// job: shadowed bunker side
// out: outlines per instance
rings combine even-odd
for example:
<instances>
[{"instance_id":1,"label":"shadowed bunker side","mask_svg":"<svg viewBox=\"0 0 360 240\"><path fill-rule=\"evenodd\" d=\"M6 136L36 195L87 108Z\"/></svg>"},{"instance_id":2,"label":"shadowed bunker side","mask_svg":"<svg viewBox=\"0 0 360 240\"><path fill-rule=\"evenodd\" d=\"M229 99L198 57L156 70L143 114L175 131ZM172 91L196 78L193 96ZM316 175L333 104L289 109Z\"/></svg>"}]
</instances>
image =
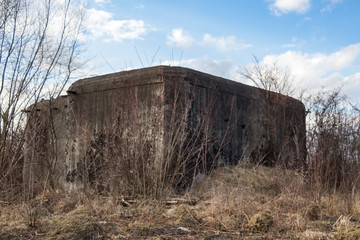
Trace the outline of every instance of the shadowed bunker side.
<instances>
[{"instance_id":1,"label":"shadowed bunker side","mask_svg":"<svg viewBox=\"0 0 360 240\"><path fill-rule=\"evenodd\" d=\"M116 73L79 80L71 85L66 96L37 103L27 109L28 114L29 128L26 134L28 151L25 159L24 176L27 184L33 186L44 183L70 190L92 187L99 191L108 190L128 195L145 194L158 195L169 186L184 187L196 180L199 174L217 166L235 164L242 158L272 166L278 164L294 168L303 168L305 161L305 108L301 102L292 98L193 70L179 67L159 66Z\"/></svg>"}]
</instances>

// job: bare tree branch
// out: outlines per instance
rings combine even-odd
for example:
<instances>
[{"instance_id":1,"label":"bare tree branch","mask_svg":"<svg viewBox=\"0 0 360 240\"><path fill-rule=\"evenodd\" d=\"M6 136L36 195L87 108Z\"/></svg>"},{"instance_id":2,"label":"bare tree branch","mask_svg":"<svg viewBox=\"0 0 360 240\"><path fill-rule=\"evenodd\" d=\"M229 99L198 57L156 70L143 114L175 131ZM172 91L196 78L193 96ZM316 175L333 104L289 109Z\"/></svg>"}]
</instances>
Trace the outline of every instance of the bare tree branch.
<instances>
[{"instance_id":1,"label":"bare tree branch","mask_svg":"<svg viewBox=\"0 0 360 240\"><path fill-rule=\"evenodd\" d=\"M0 90L0 190L0 194L7 184L13 171L22 160L24 148L24 141L23 132L26 127L25 117L21 110L35 103L45 95L50 98L57 97L71 78L71 76L78 66L79 46L79 40L83 33L84 8L78 0L3 0L0 4Z\"/></svg>"},{"instance_id":2,"label":"bare tree branch","mask_svg":"<svg viewBox=\"0 0 360 240\"><path fill-rule=\"evenodd\" d=\"M297 89L296 88L293 77L288 69L283 69L278 66L276 62L272 64L267 64L260 62L258 58L254 55L254 63L250 66L244 66L240 69L239 73L242 78L249 80L257 87L265 90L279 93L290 96L294 95Z\"/></svg>"}]
</instances>

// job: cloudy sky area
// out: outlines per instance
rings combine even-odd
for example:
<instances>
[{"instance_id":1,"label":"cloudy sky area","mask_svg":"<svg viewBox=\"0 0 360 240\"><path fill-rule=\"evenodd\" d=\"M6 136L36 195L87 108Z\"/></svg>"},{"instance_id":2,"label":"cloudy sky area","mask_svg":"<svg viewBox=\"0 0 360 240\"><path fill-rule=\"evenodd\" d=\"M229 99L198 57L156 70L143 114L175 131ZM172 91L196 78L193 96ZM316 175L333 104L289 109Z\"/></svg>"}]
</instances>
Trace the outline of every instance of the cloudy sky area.
<instances>
[{"instance_id":1,"label":"cloudy sky area","mask_svg":"<svg viewBox=\"0 0 360 240\"><path fill-rule=\"evenodd\" d=\"M86 24L87 31L86 52L90 60L88 76L162 64L188 67L208 73L242 82L246 82L238 74L240 67L252 63L254 54L260 61L271 64L275 62L280 66L289 69L297 82L301 83L300 87L313 91L323 87L328 88L343 87L343 92L355 102L360 102L360 0L354 0L220 0L174 0L170 1L162 0L154 1L146 0L88 0Z\"/></svg>"}]
</instances>

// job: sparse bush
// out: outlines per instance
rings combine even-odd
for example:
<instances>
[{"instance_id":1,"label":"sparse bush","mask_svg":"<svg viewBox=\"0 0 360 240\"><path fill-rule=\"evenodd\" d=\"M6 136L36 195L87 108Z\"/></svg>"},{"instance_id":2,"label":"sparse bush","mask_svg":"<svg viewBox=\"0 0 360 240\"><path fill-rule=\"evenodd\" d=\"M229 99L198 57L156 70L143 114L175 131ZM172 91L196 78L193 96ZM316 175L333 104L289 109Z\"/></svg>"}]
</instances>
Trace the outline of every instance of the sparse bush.
<instances>
[{"instance_id":1,"label":"sparse bush","mask_svg":"<svg viewBox=\"0 0 360 240\"><path fill-rule=\"evenodd\" d=\"M304 170L308 169L307 174L312 183L315 192L321 195L324 191L339 190L349 193L353 193L359 186L360 142L360 113L359 109L352 105L341 92L341 89L335 89L331 91L320 91L306 97L307 117L307 156L306 163L300 169ZM292 95L296 93L303 97L303 92L296 92L297 89L293 82L293 78L287 69L280 68L276 63L269 65L259 61L255 56L254 59L254 64L248 67L242 67L239 73L242 77L250 81L256 86L265 90L265 96L269 105L281 99L271 99L268 91L272 91L287 95ZM278 148L282 146L273 146L274 130L275 125L271 121L270 114L268 114L267 129L267 140L269 144L269 149L268 154L273 160L273 165L281 164L287 166L289 164L282 164L281 151L277 152L271 149L273 147ZM278 111L269 109L268 111ZM273 157L270 153L274 153Z\"/></svg>"},{"instance_id":2,"label":"sparse bush","mask_svg":"<svg viewBox=\"0 0 360 240\"><path fill-rule=\"evenodd\" d=\"M270 227L272 227L274 223L273 220L272 216L270 211L263 211L259 213L258 213L251 217L248 224L248 228L253 232L266 232L270 230Z\"/></svg>"},{"instance_id":3,"label":"sparse bush","mask_svg":"<svg viewBox=\"0 0 360 240\"><path fill-rule=\"evenodd\" d=\"M308 116L307 145L308 155L308 173L316 192L320 194L325 191L339 190L345 193L352 193L357 192L359 186L360 142L360 115L349 103L345 96L342 95L340 89L336 89L331 91L322 91L312 96L308 102L309 113Z\"/></svg>"}]
</instances>

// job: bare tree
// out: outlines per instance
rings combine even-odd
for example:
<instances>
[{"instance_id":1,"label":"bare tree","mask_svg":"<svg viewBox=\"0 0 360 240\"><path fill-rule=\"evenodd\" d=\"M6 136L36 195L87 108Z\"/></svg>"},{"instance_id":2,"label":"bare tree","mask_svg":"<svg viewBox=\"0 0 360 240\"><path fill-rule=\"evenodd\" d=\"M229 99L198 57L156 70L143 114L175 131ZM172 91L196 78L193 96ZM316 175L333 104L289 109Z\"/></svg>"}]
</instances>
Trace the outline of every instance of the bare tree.
<instances>
[{"instance_id":1,"label":"bare tree","mask_svg":"<svg viewBox=\"0 0 360 240\"><path fill-rule=\"evenodd\" d=\"M254 63L248 67L246 66L241 67L239 72L240 76L245 79L249 80L257 87L265 90L283 94L284 95L292 96L296 92L296 87L294 83L294 80L289 70L286 67L285 69L278 66L276 62L271 64L267 64L260 62L258 58L254 55Z\"/></svg>"},{"instance_id":2,"label":"bare tree","mask_svg":"<svg viewBox=\"0 0 360 240\"><path fill-rule=\"evenodd\" d=\"M3 0L0 4L0 97L1 101L0 110L0 192L13 182L11 174L19 165L22 160L24 150L24 130L26 129L25 116L21 110L39 101L42 97L53 98L59 95L75 70L79 67L79 57L80 49L79 41L83 33L83 25L84 8L79 0Z\"/></svg>"}]
</instances>

